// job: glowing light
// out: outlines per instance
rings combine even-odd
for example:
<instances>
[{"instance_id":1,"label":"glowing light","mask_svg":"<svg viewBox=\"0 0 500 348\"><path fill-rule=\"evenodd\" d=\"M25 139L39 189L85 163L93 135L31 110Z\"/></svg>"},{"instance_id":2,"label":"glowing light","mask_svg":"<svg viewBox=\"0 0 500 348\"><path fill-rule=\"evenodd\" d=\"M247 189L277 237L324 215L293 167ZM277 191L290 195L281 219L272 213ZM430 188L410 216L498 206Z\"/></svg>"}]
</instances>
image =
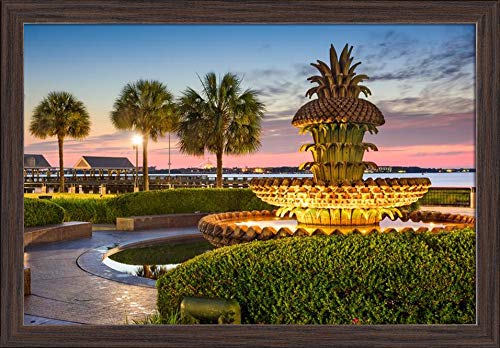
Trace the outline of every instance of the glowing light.
<instances>
[{"instance_id":1,"label":"glowing light","mask_svg":"<svg viewBox=\"0 0 500 348\"><path fill-rule=\"evenodd\" d=\"M141 145L143 142L143 137L140 135L134 135L131 140L133 145L136 146Z\"/></svg>"}]
</instances>

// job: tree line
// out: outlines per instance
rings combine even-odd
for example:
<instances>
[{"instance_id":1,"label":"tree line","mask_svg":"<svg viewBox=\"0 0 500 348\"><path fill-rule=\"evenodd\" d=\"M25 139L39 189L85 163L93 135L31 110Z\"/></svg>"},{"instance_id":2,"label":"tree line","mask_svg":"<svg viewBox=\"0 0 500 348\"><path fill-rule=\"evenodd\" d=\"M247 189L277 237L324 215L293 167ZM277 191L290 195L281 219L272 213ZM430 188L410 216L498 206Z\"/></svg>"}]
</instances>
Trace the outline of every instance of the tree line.
<instances>
[{"instance_id":1,"label":"tree line","mask_svg":"<svg viewBox=\"0 0 500 348\"><path fill-rule=\"evenodd\" d=\"M190 155L202 156L207 152L215 154L217 161L217 187L222 187L222 159L224 154L238 155L252 153L261 147L261 123L265 109L264 104L260 102L257 92L252 89L243 89L241 85L242 80L235 74L227 73L220 79L212 71L200 79L201 87L200 92L188 86L177 100L166 85L156 80L140 80L126 84L114 103L109 119L117 130L133 131L141 135L143 148L143 190L149 190L148 160L148 140L155 141L169 133L175 133L179 139L179 148L181 152ZM91 127L90 117L85 104L70 93L53 91L49 93L34 109L29 129L31 134L38 138L56 137L58 142L60 179L59 191L64 193L64 167L63 150L64 140L68 138L83 139L89 135Z\"/></svg>"}]
</instances>

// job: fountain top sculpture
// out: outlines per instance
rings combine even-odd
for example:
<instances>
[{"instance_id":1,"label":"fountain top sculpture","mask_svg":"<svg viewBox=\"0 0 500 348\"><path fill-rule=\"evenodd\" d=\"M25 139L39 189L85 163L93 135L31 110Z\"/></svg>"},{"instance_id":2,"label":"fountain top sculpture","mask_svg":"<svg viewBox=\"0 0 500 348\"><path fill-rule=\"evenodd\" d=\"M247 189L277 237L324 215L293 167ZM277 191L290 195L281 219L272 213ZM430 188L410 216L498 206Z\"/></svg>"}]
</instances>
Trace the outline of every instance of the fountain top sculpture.
<instances>
[{"instance_id":1,"label":"fountain top sculpture","mask_svg":"<svg viewBox=\"0 0 500 348\"><path fill-rule=\"evenodd\" d=\"M315 94L319 97L303 105L296 113L292 121L292 125L299 127L315 124L328 123L350 123L367 124L375 126L383 125L385 121L381 111L373 104L366 100L358 98L361 92L367 97L372 92L365 86L359 84L370 77L363 74L357 75L355 69L361 62L351 65L354 58L351 54L353 47L346 44L340 56L339 61L334 45L330 46L330 66L320 60L310 64L319 70L320 74L307 78L312 83L318 84L305 93L310 98Z\"/></svg>"}]
</instances>

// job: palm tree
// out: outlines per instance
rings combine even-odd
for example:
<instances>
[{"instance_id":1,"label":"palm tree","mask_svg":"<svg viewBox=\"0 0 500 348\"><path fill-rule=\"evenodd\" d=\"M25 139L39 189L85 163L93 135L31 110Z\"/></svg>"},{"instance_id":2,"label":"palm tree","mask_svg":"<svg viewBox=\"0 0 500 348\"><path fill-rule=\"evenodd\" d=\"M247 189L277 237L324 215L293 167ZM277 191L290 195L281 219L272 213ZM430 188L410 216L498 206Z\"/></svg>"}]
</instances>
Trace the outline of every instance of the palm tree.
<instances>
[{"instance_id":1,"label":"palm tree","mask_svg":"<svg viewBox=\"0 0 500 348\"><path fill-rule=\"evenodd\" d=\"M147 151L149 138L156 142L159 136L164 136L165 133L174 131L178 118L172 94L165 85L158 81L150 80L139 80L134 83L130 83L125 86L115 102L111 115L112 122L117 129L124 130L133 130L139 133L143 136L143 166L144 190L149 191L148 160Z\"/></svg>"},{"instance_id":2,"label":"palm tree","mask_svg":"<svg viewBox=\"0 0 500 348\"><path fill-rule=\"evenodd\" d=\"M30 133L34 136L43 139L54 136L57 136L59 152L60 182L59 192L64 192L64 171L63 148L64 139L68 137L76 139L82 139L89 135L91 123L85 105L71 94L67 92L51 92L35 107L30 125Z\"/></svg>"},{"instance_id":3,"label":"palm tree","mask_svg":"<svg viewBox=\"0 0 500 348\"><path fill-rule=\"evenodd\" d=\"M217 159L217 187L222 187L222 157L224 153L237 155L255 152L261 145L260 139L261 131L261 121L263 117L264 105L258 100L256 91L249 89L241 92L241 80L235 75L227 72L218 83L215 73L208 73L201 82L202 86L201 94L189 87L184 91L179 103L180 120L177 129L177 133L180 139L180 150L186 154L201 156L207 151L215 154Z\"/></svg>"}]
</instances>

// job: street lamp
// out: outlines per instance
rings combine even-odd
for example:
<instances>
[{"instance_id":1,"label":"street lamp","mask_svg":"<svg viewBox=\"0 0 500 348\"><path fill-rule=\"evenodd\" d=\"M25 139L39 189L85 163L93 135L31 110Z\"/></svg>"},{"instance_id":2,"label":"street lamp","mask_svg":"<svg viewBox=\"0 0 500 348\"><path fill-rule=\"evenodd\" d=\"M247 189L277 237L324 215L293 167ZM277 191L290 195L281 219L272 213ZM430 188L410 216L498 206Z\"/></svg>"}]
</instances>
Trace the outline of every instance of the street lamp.
<instances>
[{"instance_id":1,"label":"street lamp","mask_svg":"<svg viewBox=\"0 0 500 348\"><path fill-rule=\"evenodd\" d=\"M136 154L135 173L134 186L134 192L135 192L139 191L138 180L138 148L143 142L143 137L140 135L135 135L132 138L132 142L134 150L135 148Z\"/></svg>"},{"instance_id":2,"label":"street lamp","mask_svg":"<svg viewBox=\"0 0 500 348\"><path fill-rule=\"evenodd\" d=\"M168 133L168 180L170 184L171 174L171 142L170 133Z\"/></svg>"}]
</instances>

